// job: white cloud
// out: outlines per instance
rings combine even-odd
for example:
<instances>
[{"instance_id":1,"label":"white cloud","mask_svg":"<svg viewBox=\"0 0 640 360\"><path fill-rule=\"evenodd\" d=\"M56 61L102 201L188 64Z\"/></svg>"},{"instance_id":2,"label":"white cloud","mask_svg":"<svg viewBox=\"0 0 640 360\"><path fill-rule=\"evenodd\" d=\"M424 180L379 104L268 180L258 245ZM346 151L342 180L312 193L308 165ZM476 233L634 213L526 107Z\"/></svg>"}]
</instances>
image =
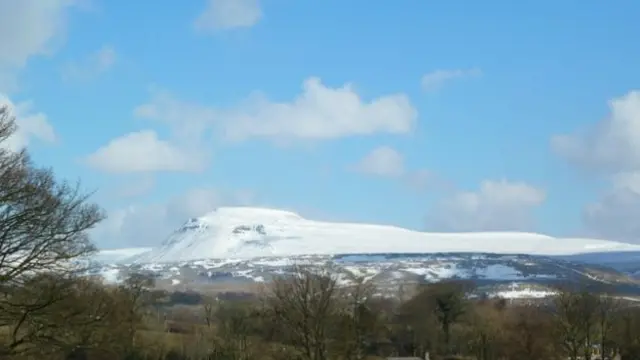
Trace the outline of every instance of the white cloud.
<instances>
[{"instance_id":1,"label":"white cloud","mask_svg":"<svg viewBox=\"0 0 640 360\"><path fill-rule=\"evenodd\" d=\"M421 82L422 88L426 91L433 91L438 89L446 83L457 79L473 77L478 77L482 75L482 71L478 68L471 68L469 69L452 69L447 70L443 69L437 70L426 74L422 77Z\"/></svg>"},{"instance_id":2,"label":"white cloud","mask_svg":"<svg viewBox=\"0 0 640 360\"><path fill-rule=\"evenodd\" d=\"M301 141L305 145L311 140L328 140L351 136L362 136L380 133L405 134L412 130L417 120L417 113L406 95L400 94L382 96L365 103L348 85L338 88L325 87L316 77L305 81L303 93L289 102L272 102L261 96L250 97L236 107L223 109L184 101L165 91L154 89L150 100L134 109L134 115L139 118L153 121L169 127L170 139L162 142L152 130L125 135L112 141L89 157L89 162L98 169L113 172L156 171L189 171L202 168L203 164L210 156L213 136L231 141L241 141L253 138L263 138L277 143Z\"/></svg>"},{"instance_id":3,"label":"white cloud","mask_svg":"<svg viewBox=\"0 0 640 360\"><path fill-rule=\"evenodd\" d=\"M231 192L223 192L210 188L196 188L173 198L165 203L158 203L146 205L133 205L126 208L110 211L106 220L98 225L92 233L92 238L100 248L111 248L159 245L172 232L189 218L203 215L219 206L232 205L245 205L251 201L251 194L245 191Z\"/></svg>"},{"instance_id":4,"label":"white cloud","mask_svg":"<svg viewBox=\"0 0 640 360\"><path fill-rule=\"evenodd\" d=\"M484 181L477 192L459 192L447 197L433 208L427 221L428 226L430 230L447 231L483 231L526 230L531 228L531 222L532 210L542 204L546 197L545 191L522 182L510 182L504 180L500 181Z\"/></svg>"},{"instance_id":5,"label":"white cloud","mask_svg":"<svg viewBox=\"0 0 640 360\"><path fill-rule=\"evenodd\" d=\"M640 215L640 172L630 172L628 173L621 173L612 177L611 188L597 201L586 206L583 212L583 220L587 233L591 236L600 237L615 240L627 241L635 243L640 243L640 222L637 220Z\"/></svg>"},{"instance_id":6,"label":"white cloud","mask_svg":"<svg viewBox=\"0 0 640 360\"><path fill-rule=\"evenodd\" d=\"M452 185L449 181L445 179L433 172L426 169L408 169L405 163L404 156L395 149L388 146L380 146L372 150L357 163L348 169L354 171L367 175L374 176L398 180L414 190L436 189L439 191L451 191Z\"/></svg>"},{"instance_id":7,"label":"white cloud","mask_svg":"<svg viewBox=\"0 0 640 360\"><path fill-rule=\"evenodd\" d=\"M387 146L382 146L374 149L361 160L354 168L357 171L367 174L385 177L399 177L405 174L404 160L402 155L399 152L392 148Z\"/></svg>"},{"instance_id":8,"label":"white cloud","mask_svg":"<svg viewBox=\"0 0 640 360\"><path fill-rule=\"evenodd\" d=\"M137 106L134 110L134 116L140 119L151 120L160 123L169 127L172 133L177 138L192 143L194 139L202 138L206 131L212 127L220 116L218 111L213 108L190 102L180 99L169 92L154 88L151 92L151 99L146 103Z\"/></svg>"},{"instance_id":9,"label":"white cloud","mask_svg":"<svg viewBox=\"0 0 640 360\"><path fill-rule=\"evenodd\" d=\"M367 175L398 180L414 190L437 189L441 191L450 191L452 186L447 180L428 170L424 169L408 169L405 163L404 156L395 149L388 146L380 146L372 150L357 163L349 167L349 170L355 171Z\"/></svg>"},{"instance_id":10,"label":"white cloud","mask_svg":"<svg viewBox=\"0 0 640 360\"><path fill-rule=\"evenodd\" d=\"M573 164L583 167L609 173L640 170L640 91L632 91L623 96L609 101L610 115L603 120L579 133L564 135L560 135L552 137L551 143L554 150Z\"/></svg>"},{"instance_id":11,"label":"white cloud","mask_svg":"<svg viewBox=\"0 0 640 360\"><path fill-rule=\"evenodd\" d=\"M62 74L65 79L70 80L86 81L100 74L105 72L114 66L117 60L117 55L115 49L109 45L104 45L104 46L88 56L88 57L80 61L68 63L62 70Z\"/></svg>"},{"instance_id":12,"label":"white cloud","mask_svg":"<svg viewBox=\"0 0 640 360\"><path fill-rule=\"evenodd\" d=\"M251 27L259 22L263 15L260 7L259 0L208 0L207 5L203 12L195 19L194 26L197 31L204 32L212 32L218 30L224 30L236 28Z\"/></svg>"},{"instance_id":13,"label":"white cloud","mask_svg":"<svg viewBox=\"0 0 640 360\"><path fill-rule=\"evenodd\" d=\"M381 96L369 101L363 101L349 83L339 88L333 88L323 85L320 79L312 77L304 81L302 93L289 102L273 102L263 97L257 96L247 100L242 107L225 112L221 121L226 138L239 141L249 138L264 138L279 141L312 140L326 140L352 136L364 136L379 133L404 134L412 131L417 120L417 112L406 95L396 94Z\"/></svg>"},{"instance_id":14,"label":"white cloud","mask_svg":"<svg viewBox=\"0 0 640 360\"><path fill-rule=\"evenodd\" d=\"M159 91L154 91L150 102L136 107L133 112L134 116L141 119L153 120L169 127L169 138L165 140L159 138L156 131L150 129L129 133L114 139L85 158L85 163L98 170L114 173L156 172L197 172L204 169L211 156L211 150L203 141L206 134L206 129L212 120L211 111L204 107L175 99L170 93Z\"/></svg>"},{"instance_id":15,"label":"white cloud","mask_svg":"<svg viewBox=\"0 0 640 360\"><path fill-rule=\"evenodd\" d=\"M13 151L18 151L26 147L35 139L47 143L54 143L57 138L54 129L48 121L47 116L41 112L34 112L32 102L28 101L22 102L15 104L6 96L0 94L0 107L6 107L15 118L17 129L15 133L1 145Z\"/></svg>"},{"instance_id":16,"label":"white cloud","mask_svg":"<svg viewBox=\"0 0 640 360\"><path fill-rule=\"evenodd\" d=\"M191 152L184 148L177 147L166 141L159 139L156 133L152 130L136 131L112 140L92 154L86 157L85 161L89 166L105 172L118 173L168 171L177 172L194 172L201 171L205 166L203 156L196 152Z\"/></svg>"},{"instance_id":17,"label":"white cloud","mask_svg":"<svg viewBox=\"0 0 640 360\"><path fill-rule=\"evenodd\" d=\"M65 30L65 19L66 11L72 6L78 3L73 0L22 0L18 1L6 0L0 0L0 77L4 82L0 84L0 91L15 87L14 74L24 67L31 56L47 55L54 51L60 44Z\"/></svg>"},{"instance_id":18,"label":"white cloud","mask_svg":"<svg viewBox=\"0 0 640 360\"><path fill-rule=\"evenodd\" d=\"M609 180L609 187L598 200L585 206L583 210L583 220L584 230L591 236L634 242L640 242L640 226L637 220L640 215L640 91L631 91L624 95L608 101L609 113L605 118L594 124L574 133L554 136L551 140L552 149L572 165L606 176Z\"/></svg>"},{"instance_id":19,"label":"white cloud","mask_svg":"<svg viewBox=\"0 0 640 360\"><path fill-rule=\"evenodd\" d=\"M368 102L362 100L349 83L339 88L333 88L323 85L319 78L311 78L305 80L302 93L289 102L271 102L264 96L253 94L233 108L219 108L192 103L180 99L167 92L154 90L150 101L136 108L135 113L137 117L159 121L170 126L174 132L182 137L191 137L204 132L208 127L220 136L229 140L238 141L254 138L264 138L275 141L316 140L327 140L360 135L371 135L378 133L404 134L412 131L417 120L417 113L406 95L400 94L381 96Z\"/></svg>"}]
</instances>

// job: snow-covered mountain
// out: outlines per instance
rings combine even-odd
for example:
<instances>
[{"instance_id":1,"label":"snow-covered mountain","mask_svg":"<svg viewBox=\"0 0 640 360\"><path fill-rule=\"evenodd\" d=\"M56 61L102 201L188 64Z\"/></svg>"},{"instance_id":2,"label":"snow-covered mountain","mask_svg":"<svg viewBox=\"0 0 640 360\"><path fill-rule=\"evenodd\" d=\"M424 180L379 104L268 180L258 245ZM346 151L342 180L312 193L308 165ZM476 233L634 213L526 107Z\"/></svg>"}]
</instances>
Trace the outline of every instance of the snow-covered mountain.
<instances>
[{"instance_id":1,"label":"snow-covered mountain","mask_svg":"<svg viewBox=\"0 0 640 360\"><path fill-rule=\"evenodd\" d=\"M295 266L323 269L330 268L340 283L347 284L357 277L363 277L377 286L381 293L392 294L397 292L400 285L439 281L452 278L472 280L489 293L513 297L538 297L550 294L554 283L563 282L587 282L606 285L625 295L640 295L640 245L595 239L557 238L533 233L511 232L459 233L429 233L382 225L326 222L310 220L289 211L247 207L222 207L198 218L190 219L156 247L113 250L102 250L93 260L98 265L90 271L110 282L118 282L132 272L146 272L156 277L158 286L178 290L217 290L243 289L295 271Z\"/></svg>"},{"instance_id":2,"label":"snow-covered mountain","mask_svg":"<svg viewBox=\"0 0 640 360\"><path fill-rule=\"evenodd\" d=\"M291 256L309 254L315 255L381 253L479 253L545 255L550 256L616 252L620 253L640 251L640 246L606 240L573 238L557 238L540 234L516 232L436 233L420 232L392 226L367 224L325 222L306 219L293 212L263 208L241 207L221 207L201 217L190 219L166 239L160 246L139 253L127 259L128 263L165 263L191 261L201 259L247 258L274 256Z\"/></svg>"}]
</instances>

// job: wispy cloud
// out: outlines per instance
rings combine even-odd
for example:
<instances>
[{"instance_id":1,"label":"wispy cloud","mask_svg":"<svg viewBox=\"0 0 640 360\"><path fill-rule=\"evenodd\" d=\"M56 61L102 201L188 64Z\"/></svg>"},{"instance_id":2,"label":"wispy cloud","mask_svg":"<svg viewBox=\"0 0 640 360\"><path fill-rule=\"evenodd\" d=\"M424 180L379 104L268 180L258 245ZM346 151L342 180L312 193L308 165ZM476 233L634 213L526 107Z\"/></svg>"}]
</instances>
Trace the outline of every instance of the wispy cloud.
<instances>
[{"instance_id":1,"label":"wispy cloud","mask_svg":"<svg viewBox=\"0 0 640 360\"><path fill-rule=\"evenodd\" d=\"M205 9L196 19L194 23L194 28L200 32L213 32L217 30L226 30L236 28L246 28L251 27L258 23L262 17L262 11L260 7L259 0L209 0Z\"/></svg>"},{"instance_id":2,"label":"wispy cloud","mask_svg":"<svg viewBox=\"0 0 640 360\"><path fill-rule=\"evenodd\" d=\"M21 0L19 1L0 1L0 92L12 92L20 88L18 77L30 58L54 53L63 44L65 37L66 14L70 8L78 6L77 1L57 0L40 1L36 0Z\"/></svg>"},{"instance_id":3,"label":"wispy cloud","mask_svg":"<svg viewBox=\"0 0 640 360\"><path fill-rule=\"evenodd\" d=\"M117 54L114 48L109 45L105 45L85 58L81 60L68 63L62 70L62 75L65 80L80 81L87 81L107 71L115 65L117 61Z\"/></svg>"},{"instance_id":4,"label":"wispy cloud","mask_svg":"<svg viewBox=\"0 0 640 360\"><path fill-rule=\"evenodd\" d=\"M379 146L371 151L358 162L350 167L350 170L366 175L376 177L398 180L414 190L420 191L428 188L433 189L438 189L444 191L450 191L453 187L448 181L435 173L426 169L409 169L406 165L404 156L394 148L387 146Z\"/></svg>"},{"instance_id":5,"label":"wispy cloud","mask_svg":"<svg viewBox=\"0 0 640 360\"><path fill-rule=\"evenodd\" d=\"M369 154L368 154L358 163L354 166L354 170L366 174L383 177L389 177L393 178L403 176L406 171L403 156L396 150L387 146L382 146L372 150Z\"/></svg>"},{"instance_id":6,"label":"wispy cloud","mask_svg":"<svg viewBox=\"0 0 640 360\"><path fill-rule=\"evenodd\" d=\"M476 77L482 76L482 70L478 68L471 68L469 69L448 69L450 70L442 69L433 71L424 75L421 81L422 88L426 91L433 91L438 89L448 82L458 79Z\"/></svg>"}]
</instances>

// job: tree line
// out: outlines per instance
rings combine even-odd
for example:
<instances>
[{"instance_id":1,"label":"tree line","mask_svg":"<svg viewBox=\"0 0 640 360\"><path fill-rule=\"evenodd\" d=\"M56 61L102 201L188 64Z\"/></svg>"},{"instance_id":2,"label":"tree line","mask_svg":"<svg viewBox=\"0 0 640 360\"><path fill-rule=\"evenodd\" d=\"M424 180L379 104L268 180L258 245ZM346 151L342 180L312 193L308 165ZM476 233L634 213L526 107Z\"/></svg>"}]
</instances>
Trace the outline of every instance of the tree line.
<instances>
[{"instance_id":1,"label":"tree line","mask_svg":"<svg viewBox=\"0 0 640 360\"><path fill-rule=\"evenodd\" d=\"M378 359L393 356L424 356L428 353L430 359L518 360L589 359L596 352L605 358L640 359L640 309L631 303L582 286L559 289L557 294L544 301L519 303L497 299L473 297L473 283L456 281L419 285L411 295L380 296L375 286L361 278L353 278L349 286L341 285L330 270L321 271L300 267L293 268L291 274L273 279L255 296L226 300L212 296L182 296L155 289L152 277L134 273L116 285L104 284L100 278L85 276L91 264L86 260L95 251L87 232L104 218L104 213L77 184L57 180L52 170L35 165L26 151L11 151L7 144L16 129L14 119L5 107L0 112L0 359L193 360L262 360L343 360Z\"/></svg>"}]
</instances>

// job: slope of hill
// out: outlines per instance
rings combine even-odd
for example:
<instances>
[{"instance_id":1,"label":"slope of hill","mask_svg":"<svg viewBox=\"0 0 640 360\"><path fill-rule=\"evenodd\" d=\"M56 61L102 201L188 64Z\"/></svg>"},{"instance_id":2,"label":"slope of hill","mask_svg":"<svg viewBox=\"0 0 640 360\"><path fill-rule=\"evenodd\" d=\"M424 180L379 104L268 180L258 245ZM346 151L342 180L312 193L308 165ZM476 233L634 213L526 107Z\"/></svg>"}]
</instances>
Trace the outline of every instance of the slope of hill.
<instances>
[{"instance_id":1,"label":"slope of hill","mask_svg":"<svg viewBox=\"0 0 640 360\"><path fill-rule=\"evenodd\" d=\"M282 257L260 257L249 259L238 258L197 260L171 263L107 264L95 269L95 274L101 275L108 281L117 282L132 272L150 274L156 278L159 287L176 290L193 290L232 289L236 290L253 288L257 283L265 283L274 277L292 273L298 267L322 270L329 269L340 285L349 285L358 277L376 285L381 294L392 295L398 293L400 286L434 282L451 279L461 279L473 281L485 292L506 297L538 297L551 294L553 287L562 283L587 283L601 285L621 294L634 295L640 294L639 282L629 275L607 268L571 262L549 257L525 255L450 253L446 254L379 254L313 255Z\"/></svg>"},{"instance_id":2,"label":"slope of hill","mask_svg":"<svg viewBox=\"0 0 640 360\"><path fill-rule=\"evenodd\" d=\"M221 207L199 218L191 219L173 233L159 246L131 257L127 262L144 263L160 263L222 258L248 258L270 256L288 256L308 254L324 255L346 253L453 253L457 252L476 253L547 255L569 255L591 253L640 251L640 246L610 241L593 239L562 239L534 233L508 232L464 233L425 233L392 226L364 224L320 222L306 219L292 212L271 209L244 207Z\"/></svg>"}]
</instances>

